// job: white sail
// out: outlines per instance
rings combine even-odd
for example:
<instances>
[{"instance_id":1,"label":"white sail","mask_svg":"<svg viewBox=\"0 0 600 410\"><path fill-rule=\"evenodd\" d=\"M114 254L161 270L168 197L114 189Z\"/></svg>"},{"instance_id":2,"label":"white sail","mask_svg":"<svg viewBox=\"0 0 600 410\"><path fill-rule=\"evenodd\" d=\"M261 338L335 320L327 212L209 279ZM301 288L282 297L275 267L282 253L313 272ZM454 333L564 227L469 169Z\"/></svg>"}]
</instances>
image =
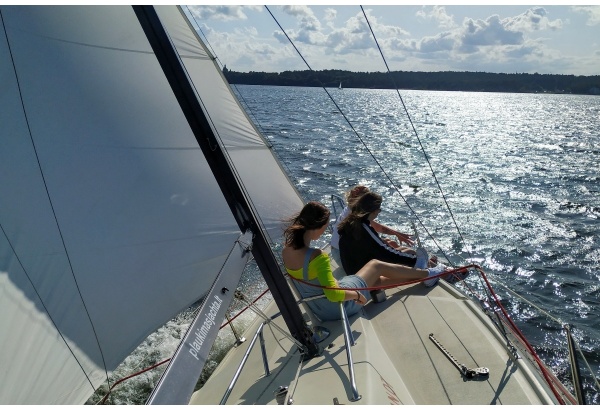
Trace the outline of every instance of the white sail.
<instances>
[{"instance_id":1,"label":"white sail","mask_svg":"<svg viewBox=\"0 0 600 410\"><path fill-rule=\"evenodd\" d=\"M265 227L271 234L280 235L282 218L288 217L302 207L302 201L285 173L279 171L279 166L263 139L253 126L245 111L238 104L214 59L199 40L188 21L175 7L157 7L158 14L171 35L175 46L195 86L206 113L211 120L215 133L222 141L244 186L247 190Z\"/></svg>"},{"instance_id":2,"label":"white sail","mask_svg":"<svg viewBox=\"0 0 600 410\"><path fill-rule=\"evenodd\" d=\"M67 404L84 402L107 376L147 335L206 293L240 233L234 219L132 9L128 7L1 7L0 43L0 255L0 404ZM189 72L216 131L230 155L252 201L266 226L277 234L281 220L299 207L301 200L235 100L213 61L208 56L176 7L160 8L160 15Z\"/></svg>"}]
</instances>

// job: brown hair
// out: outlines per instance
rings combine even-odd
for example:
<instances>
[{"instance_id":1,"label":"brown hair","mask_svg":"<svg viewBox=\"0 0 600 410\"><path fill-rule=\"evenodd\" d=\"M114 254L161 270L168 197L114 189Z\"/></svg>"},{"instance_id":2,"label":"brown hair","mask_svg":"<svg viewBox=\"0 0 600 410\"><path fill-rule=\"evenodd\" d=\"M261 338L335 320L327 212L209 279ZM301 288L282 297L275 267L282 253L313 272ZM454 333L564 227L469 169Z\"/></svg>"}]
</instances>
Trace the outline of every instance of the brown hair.
<instances>
[{"instance_id":1,"label":"brown hair","mask_svg":"<svg viewBox=\"0 0 600 410\"><path fill-rule=\"evenodd\" d=\"M302 248L306 245L304 242L304 233L308 230L323 228L322 227L329 222L330 210L320 202L312 201L304 205L301 211L293 217L288 220L288 225L284 232L285 245L290 246L294 249L298 249Z\"/></svg>"},{"instance_id":2,"label":"brown hair","mask_svg":"<svg viewBox=\"0 0 600 410\"><path fill-rule=\"evenodd\" d=\"M350 234L357 238L361 230L361 226L364 219L372 212L378 209L380 209L382 201L381 195L371 191L369 191L357 199L351 208L351 213L338 225L338 232L341 233Z\"/></svg>"}]
</instances>

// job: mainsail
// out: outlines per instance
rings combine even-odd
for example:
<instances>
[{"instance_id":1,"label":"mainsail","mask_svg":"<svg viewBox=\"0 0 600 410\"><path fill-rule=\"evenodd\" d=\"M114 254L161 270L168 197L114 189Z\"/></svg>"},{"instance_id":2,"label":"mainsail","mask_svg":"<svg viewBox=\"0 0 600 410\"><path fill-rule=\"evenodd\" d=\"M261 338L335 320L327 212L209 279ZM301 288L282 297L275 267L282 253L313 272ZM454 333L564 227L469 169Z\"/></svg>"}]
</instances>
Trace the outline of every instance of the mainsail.
<instances>
[{"instance_id":1,"label":"mainsail","mask_svg":"<svg viewBox=\"0 0 600 410\"><path fill-rule=\"evenodd\" d=\"M214 177L132 8L119 6L73 7L0 7L0 108L0 329L0 403L5 404L67 404L84 402L108 375L145 337L208 292L241 232ZM177 7L157 7L158 14L186 69L220 146L225 149L249 200L268 232L278 237L282 220L300 208L302 201L263 140L236 101L216 65Z\"/></svg>"}]
</instances>

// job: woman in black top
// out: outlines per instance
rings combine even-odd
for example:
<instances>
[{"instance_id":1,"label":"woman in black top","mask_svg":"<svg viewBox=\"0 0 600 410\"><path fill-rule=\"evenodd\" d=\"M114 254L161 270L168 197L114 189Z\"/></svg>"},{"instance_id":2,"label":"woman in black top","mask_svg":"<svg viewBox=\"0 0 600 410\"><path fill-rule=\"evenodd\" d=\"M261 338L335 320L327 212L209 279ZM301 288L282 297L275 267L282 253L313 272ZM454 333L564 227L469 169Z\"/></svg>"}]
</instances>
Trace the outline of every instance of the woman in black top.
<instances>
[{"instance_id":1,"label":"woman in black top","mask_svg":"<svg viewBox=\"0 0 600 410\"><path fill-rule=\"evenodd\" d=\"M359 200L355 202L351 213L339 224L338 231L340 235L339 247L342 266L348 275L353 275L372 259L423 269L427 267L427 252L423 249L417 249L417 255L413 252L405 252L391 246L379 236L370 223L379 214L382 201L382 197L378 194L373 192L366 192Z\"/></svg>"}]
</instances>

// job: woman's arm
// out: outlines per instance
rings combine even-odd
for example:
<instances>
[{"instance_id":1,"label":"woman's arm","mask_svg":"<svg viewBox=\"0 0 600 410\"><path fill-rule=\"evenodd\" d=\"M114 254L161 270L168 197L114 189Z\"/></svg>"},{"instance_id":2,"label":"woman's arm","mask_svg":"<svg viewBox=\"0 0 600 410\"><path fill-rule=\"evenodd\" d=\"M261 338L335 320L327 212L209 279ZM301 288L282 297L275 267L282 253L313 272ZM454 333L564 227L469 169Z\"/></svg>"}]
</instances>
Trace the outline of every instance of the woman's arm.
<instances>
[{"instance_id":1,"label":"woman's arm","mask_svg":"<svg viewBox=\"0 0 600 410\"><path fill-rule=\"evenodd\" d=\"M332 273L329 255L319 253L311 263L314 262L314 267L317 271L317 277L321 286L329 288L337 288L338 285ZM351 300L362 305L364 305L367 301L366 297L356 290L334 289L323 289L323 291L328 300L332 302L338 302Z\"/></svg>"},{"instance_id":2,"label":"woman's arm","mask_svg":"<svg viewBox=\"0 0 600 410\"><path fill-rule=\"evenodd\" d=\"M345 297L344 301L351 300L362 305L364 305L367 301L366 297L361 293L357 290L345 290Z\"/></svg>"},{"instance_id":3,"label":"woman's arm","mask_svg":"<svg viewBox=\"0 0 600 410\"><path fill-rule=\"evenodd\" d=\"M319 259L314 261L314 268L317 269L317 276L320 284L325 287L332 288L337 288L338 285L332 273L329 256L326 254L323 256L318 255ZM328 300L332 302L338 302L352 300L357 303L364 304L367 302L366 297L356 290L330 289L323 289L323 291Z\"/></svg>"},{"instance_id":4,"label":"woman's arm","mask_svg":"<svg viewBox=\"0 0 600 410\"><path fill-rule=\"evenodd\" d=\"M401 243L405 243L411 246L414 244L414 241L407 235L399 232L375 221L370 221L371 226L375 229L375 231L381 234L395 235Z\"/></svg>"}]
</instances>

